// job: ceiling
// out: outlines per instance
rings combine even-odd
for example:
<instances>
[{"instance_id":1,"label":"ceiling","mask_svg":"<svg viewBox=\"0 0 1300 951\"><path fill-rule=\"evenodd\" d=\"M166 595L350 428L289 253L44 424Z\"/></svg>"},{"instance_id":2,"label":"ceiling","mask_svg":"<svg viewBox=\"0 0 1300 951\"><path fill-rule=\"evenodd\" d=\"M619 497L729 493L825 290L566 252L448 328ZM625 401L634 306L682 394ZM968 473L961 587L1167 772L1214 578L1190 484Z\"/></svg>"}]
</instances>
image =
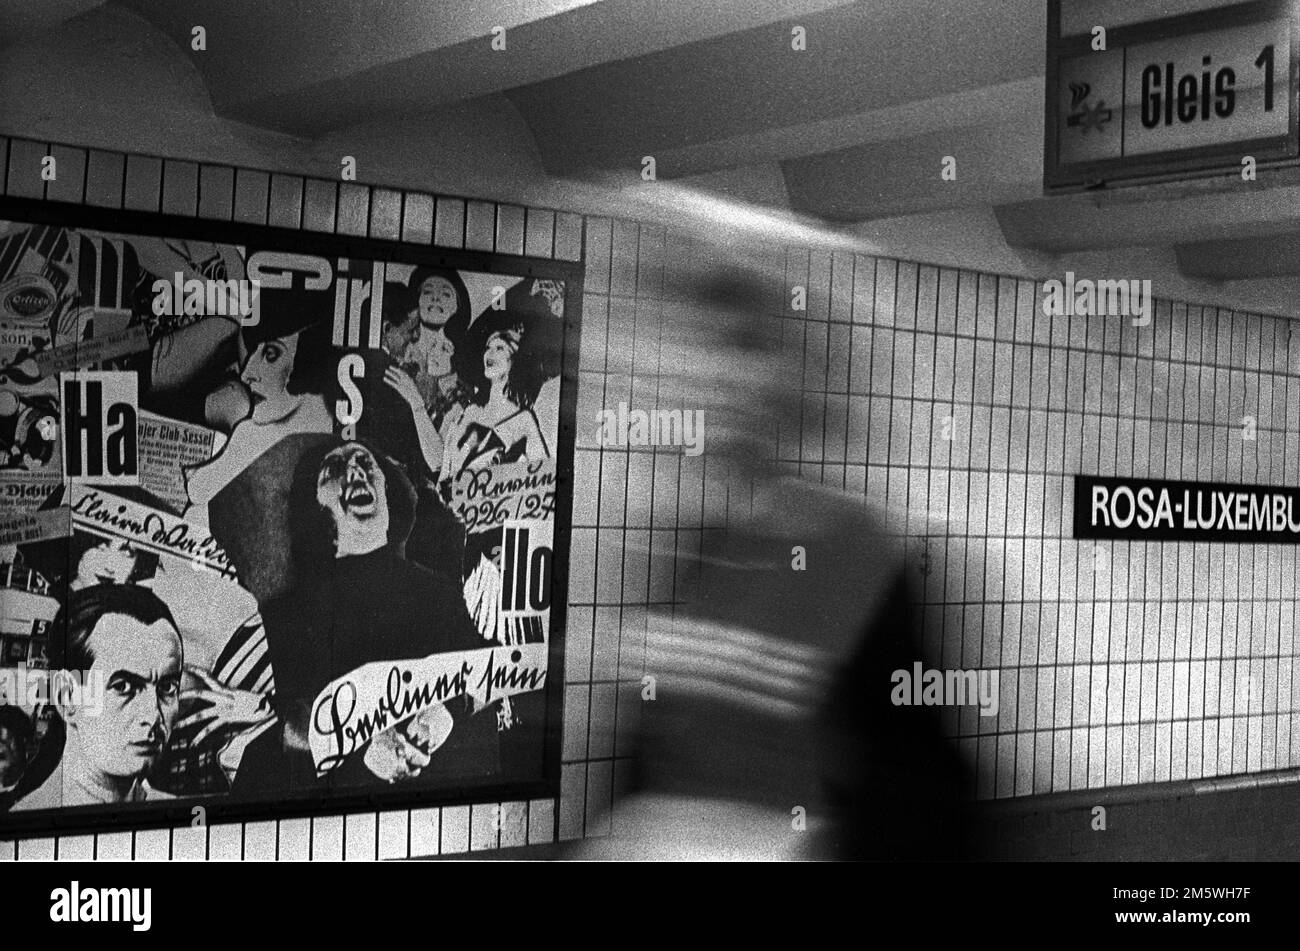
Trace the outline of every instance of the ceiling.
<instances>
[{"instance_id":1,"label":"ceiling","mask_svg":"<svg viewBox=\"0 0 1300 951\"><path fill-rule=\"evenodd\" d=\"M74 16L101 6L104 0L42 0L35 2L28 0L0 0L0 39L55 27Z\"/></svg>"},{"instance_id":2,"label":"ceiling","mask_svg":"<svg viewBox=\"0 0 1300 951\"><path fill-rule=\"evenodd\" d=\"M406 120L489 100L511 107L530 133L543 169L556 177L638 177L644 156L653 156L659 178L698 178L776 167L790 209L836 222L856 222L972 207L991 207L1010 245L1053 254L1139 246L1173 246L1185 275L1213 280L1300 273L1300 196L1300 179L1266 172L1249 189L1227 179L1045 198L1042 193L1042 108L1046 6L1043 0L499 0L184 0L108 0L108 7L132 11L176 44L198 71L219 117L312 141L345 129ZM105 0L0 0L0 36L49 27L99 7ZM207 30L207 51L190 55L190 30L199 23ZM1210 0L1141 0L1190 9ZM1262 239L1278 254L1265 261L1250 249ZM791 30L804 29L807 49L792 50ZM956 180L939 176L946 156L956 161ZM502 27L506 49L492 49Z\"/></svg>"}]
</instances>

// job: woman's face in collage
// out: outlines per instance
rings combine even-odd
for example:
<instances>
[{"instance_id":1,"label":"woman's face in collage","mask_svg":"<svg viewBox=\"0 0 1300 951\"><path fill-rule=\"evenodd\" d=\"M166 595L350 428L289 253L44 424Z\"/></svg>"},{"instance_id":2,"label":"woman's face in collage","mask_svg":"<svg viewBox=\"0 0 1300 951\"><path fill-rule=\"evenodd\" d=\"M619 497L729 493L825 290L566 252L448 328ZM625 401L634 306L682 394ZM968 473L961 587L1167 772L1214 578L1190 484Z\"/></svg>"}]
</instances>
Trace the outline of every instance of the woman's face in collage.
<instances>
[{"instance_id":1,"label":"woman's face in collage","mask_svg":"<svg viewBox=\"0 0 1300 951\"><path fill-rule=\"evenodd\" d=\"M455 289L450 281L441 276L431 276L421 283L418 308L421 322L430 330L441 328L455 313L457 306L457 297Z\"/></svg>"},{"instance_id":2,"label":"woman's face in collage","mask_svg":"<svg viewBox=\"0 0 1300 951\"><path fill-rule=\"evenodd\" d=\"M299 397L290 394L287 389L289 378L292 373L299 335L295 333L284 337L261 341L250 354L241 374L241 379L252 394L252 418L254 422L262 423L284 418L300 401Z\"/></svg>"},{"instance_id":3,"label":"woman's face in collage","mask_svg":"<svg viewBox=\"0 0 1300 951\"><path fill-rule=\"evenodd\" d=\"M484 353L484 374L489 381L503 380L508 378L515 348L499 333L494 333L488 338Z\"/></svg>"},{"instance_id":4,"label":"woman's face in collage","mask_svg":"<svg viewBox=\"0 0 1300 951\"><path fill-rule=\"evenodd\" d=\"M86 551L78 564L77 575L71 585L73 589L108 583L124 584L128 583L135 568L136 556L125 541L116 540L105 542Z\"/></svg>"}]
</instances>

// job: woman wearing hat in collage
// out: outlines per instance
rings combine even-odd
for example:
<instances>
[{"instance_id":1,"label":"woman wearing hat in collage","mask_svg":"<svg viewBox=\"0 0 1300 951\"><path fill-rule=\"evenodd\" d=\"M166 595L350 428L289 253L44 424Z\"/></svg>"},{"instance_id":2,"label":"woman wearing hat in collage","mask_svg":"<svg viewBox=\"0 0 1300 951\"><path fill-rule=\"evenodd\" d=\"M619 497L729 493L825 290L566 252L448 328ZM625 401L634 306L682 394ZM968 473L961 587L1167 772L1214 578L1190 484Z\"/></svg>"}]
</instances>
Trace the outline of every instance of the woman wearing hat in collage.
<instances>
[{"instance_id":1,"label":"woman wearing hat in collage","mask_svg":"<svg viewBox=\"0 0 1300 951\"><path fill-rule=\"evenodd\" d=\"M191 471L187 483L191 506L186 518L201 517L202 509L227 485L260 456L289 434L332 432L333 418L324 394L331 384L332 367L330 338L333 299L330 293L263 290L261 320L255 325L241 329L243 359L238 381L229 381L208 399L244 401L248 413L234 428L221 453L208 463Z\"/></svg>"}]
</instances>

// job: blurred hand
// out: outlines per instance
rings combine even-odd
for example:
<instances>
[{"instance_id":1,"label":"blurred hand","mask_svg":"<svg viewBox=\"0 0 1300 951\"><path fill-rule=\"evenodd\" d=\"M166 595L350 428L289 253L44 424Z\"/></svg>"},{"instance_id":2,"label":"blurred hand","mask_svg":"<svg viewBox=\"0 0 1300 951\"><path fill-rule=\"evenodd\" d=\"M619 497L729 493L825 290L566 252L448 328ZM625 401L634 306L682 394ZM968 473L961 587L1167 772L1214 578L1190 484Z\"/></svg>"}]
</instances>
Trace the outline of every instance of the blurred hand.
<instances>
[{"instance_id":1,"label":"blurred hand","mask_svg":"<svg viewBox=\"0 0 1300 951\"><path fill-rule=\"evenodd\" d=\"M502 585L501 574L495 563L484 556L480 556L480 561L462 585L466 605L481 636L489 642L496 638L499 619L499 605Z\"/></svg>"},{"instance_id":2,"label":"blurred hand","mask_svg":"<svg viewBox=\"0 0 1300 951\"><path fill-rule=\"evenodd\" d=\"M395 366L388 366L384 372L384 381L389 386L410 405L413 411L419 413L425 412L424 401L413 379L401 369Z\"/></svg>"},{"instance_id":3,"label":"blurred hand","mask_svg":"<svg viewBox=\"0 0 1300 951\"><path fill-rule=\"evenodd\" d=\"M185 692L184 697L206 701L209 705L185 717L176 724L176 730L202 725L203 727L191 742L196 746L219 729L230 728L240 732L274 719L268 695L225 687L208 673L189 664L185 669L205 686Z\"/></svg>"},{"instance_id":4,"label":"blurred hand","mask_svg":"<svg viewBox=\"0 0 1300 951\"><path fill-rule=\"evenodd\" d=\"M379 778L392 783L418 776L424 768L429 765L430 757L402 733L400 728L393 728L375 737L370 743L364 755L363 760L368 769Z\"/></svg>"}]
</instances>

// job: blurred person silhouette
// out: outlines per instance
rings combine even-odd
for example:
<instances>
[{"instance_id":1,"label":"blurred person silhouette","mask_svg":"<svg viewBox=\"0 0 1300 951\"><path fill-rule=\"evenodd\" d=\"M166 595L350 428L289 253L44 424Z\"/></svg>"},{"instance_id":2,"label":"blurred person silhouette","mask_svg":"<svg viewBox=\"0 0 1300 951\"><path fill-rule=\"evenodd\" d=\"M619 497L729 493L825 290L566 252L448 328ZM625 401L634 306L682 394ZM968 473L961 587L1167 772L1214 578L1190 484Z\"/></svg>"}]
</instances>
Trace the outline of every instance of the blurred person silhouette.
<instances>
[{"instance_id":1,"label":"blurred person silhouette","mask_svg":"<svg viewBox=\"0 0 1300 951\"><path fill-rule=\"evenodd\" d=\"M752 214L712 219L690 195L669 210L679 229L694 240L692 273L678 283L680 303L666 302L659 398L674 393L685 411L702 410L706 468L726 472L729 523L724 533L708 533L697 565L698 593L685 608L652 614L647 633L645 675L654 678L652 700L643 687L632 780L614 802L611 837L573 846L574 857L646 859L795 859L922 860L966 858L971 854L964 799L974 785L953 745L943 736L936 708L892 704L893 672L938 661L924 656L901 544L864 500L787 473L776 458L777 430L791 431L799 444L803 349L781 345L784 255L763 249L798 244L799 232L752 225Z\"/></svg>"}]
</instances>

